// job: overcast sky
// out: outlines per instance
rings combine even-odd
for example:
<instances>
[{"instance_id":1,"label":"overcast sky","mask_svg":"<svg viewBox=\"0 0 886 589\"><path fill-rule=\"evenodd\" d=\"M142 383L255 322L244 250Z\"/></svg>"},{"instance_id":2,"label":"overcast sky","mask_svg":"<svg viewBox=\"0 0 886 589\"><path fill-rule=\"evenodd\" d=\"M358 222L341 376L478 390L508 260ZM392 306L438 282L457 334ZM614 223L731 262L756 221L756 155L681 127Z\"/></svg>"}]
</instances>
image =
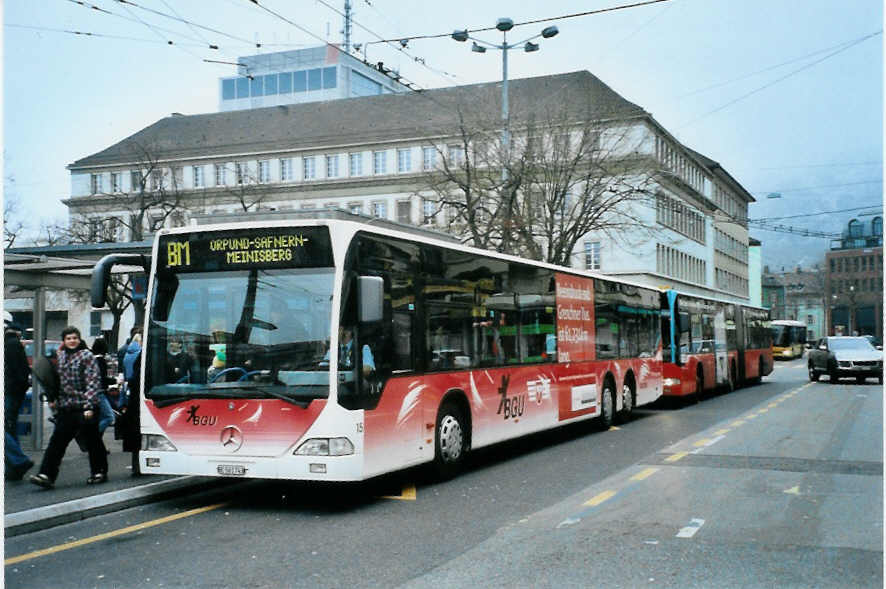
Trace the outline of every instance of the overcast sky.
<instances>
[{"instance_id":1,"label":"overcast sky","mask_svg":"<svg viewBox=\"0 0 886 589\"><path fill-rule=\"evenodd\" d=\"M843 212L780 220L786 226L838 234L857 211L846 210L870 205L882 209L883 15L881 0L669 0L656 4L517 27L508 40L518 41L553 23L561 30L557 37L541 41L541 52L509 54L509 75L515 78L583 70L591 71L627 99L643 107L683 143L717 161L758 199L749 209L752 220L839 210ZM17 202L22 217L34 230L42 220L67 217L61 200L71 194L67 164L103 149L174 111L190 115L218 110L218 78L235 74L236 66L207 63L203 59L235 62L238 56L341 41L343 0L237 0L84 0L4 0L3 5L4 193ZM640 0L530 1L467 1L351 0L355 10L353 42L448 33L455 29L493 26L498 17L507 16L519 23L629 4ZM501 78L501 56L499 52L471 53L469 45L442 38L410 41L404 52L379 42L368 45L367 60L382 61L422 88L491 81ZM753 228L750 234L764 242L764 262L776 267L813 263L821 258L830 241ZM491 31L476 36L499 43L502 34ZM56 31L92 32L92 37Z\"/></svg>"}]
</instances>

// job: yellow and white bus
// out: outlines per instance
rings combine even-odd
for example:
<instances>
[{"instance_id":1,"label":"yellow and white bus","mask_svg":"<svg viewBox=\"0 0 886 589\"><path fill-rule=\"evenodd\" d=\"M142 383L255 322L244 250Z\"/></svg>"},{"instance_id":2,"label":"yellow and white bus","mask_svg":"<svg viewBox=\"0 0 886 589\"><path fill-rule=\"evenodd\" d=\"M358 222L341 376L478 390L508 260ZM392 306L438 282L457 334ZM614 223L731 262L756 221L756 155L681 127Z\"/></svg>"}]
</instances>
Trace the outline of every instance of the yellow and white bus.
<instances>
[{"instance_id":1,"label":"yellow and white bus","mask_svg":"<svg viewBox=\"0 0 886 589\"><path fill-rule=\"evenodd\" d=\"M807 328L805 324L799 321L793 320L775 320L771 322L773 349L773 359L791 360L802 357L805 350L807 332Z\"/></svg>"}]
</instances>

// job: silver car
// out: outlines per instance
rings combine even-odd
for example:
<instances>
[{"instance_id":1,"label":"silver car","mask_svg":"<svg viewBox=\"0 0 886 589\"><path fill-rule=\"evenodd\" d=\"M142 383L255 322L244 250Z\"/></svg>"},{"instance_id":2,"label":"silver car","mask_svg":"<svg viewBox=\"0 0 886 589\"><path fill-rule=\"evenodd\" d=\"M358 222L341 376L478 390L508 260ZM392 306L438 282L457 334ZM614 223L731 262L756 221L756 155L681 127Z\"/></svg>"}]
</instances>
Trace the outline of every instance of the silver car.
<instances>
[{"instance_id":1,"label":"silver car","mask_svg":"<svg viewBox=\"0 0 886 589\"><path fill-rule=\"evenodd\" d=\"M879 383L883 384L883 353L872 346L868 339L863 337L852 337L836 336L822 338L815 347L810 350L808 356L808 365L809 377L811 381L818 381L821 374L828 374L831 382L836 383L840 377L854 377L858 383L863 383L867 377L877 378Z\"/></svg>"}]
</instances>

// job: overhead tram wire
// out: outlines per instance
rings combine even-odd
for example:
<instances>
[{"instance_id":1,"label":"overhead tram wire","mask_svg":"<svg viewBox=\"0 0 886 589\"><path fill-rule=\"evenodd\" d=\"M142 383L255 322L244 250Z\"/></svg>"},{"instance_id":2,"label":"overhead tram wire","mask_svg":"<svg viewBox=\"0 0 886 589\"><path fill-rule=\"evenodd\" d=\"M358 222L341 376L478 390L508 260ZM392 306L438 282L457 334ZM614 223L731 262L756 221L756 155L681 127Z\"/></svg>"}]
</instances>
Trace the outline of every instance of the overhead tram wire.
<instances>
[{"instance_id":1,"label":"overhead tram wire","mask_svg":"<svg viewBox=\"0 0 886 589\"><path fill-rule=\"evenodd\" d=\"M811 52L801 56L773 65L727 80L719 82L694 90L687 92L676 97L678 99L684 98L696 94L701 93L739 81L749 78L758 74L767 72L781 67L787 65L805 60L820 54L847 46L857 40L857 38Z\"/></svg>"},{"instance_id":2,"label":"overhead tram wire","mask_svg":"<svg viewBox=\"0 0 886 589\"><path fill-rule=\"evenodd\" d=\"M316 39L328 47L332 47L342 53L347 55L341 48L323 39L305 27L291 20L271 9L259 3L258 0L247 0L251 3L279 19L293 26L313 38ZM424 90L413 82L400 75L398 80L406 80L405 86L413 90ZM411 87L416 85L416 89Z\"/></svg>"},{"instance_id":3,"label":"overhead tram wire","mask_svg":"<svg viewBox=\"0 0 886 589\"><path fill-rule=\"evenodd\" d=\"M160 11L142 6L130 0L111 0L118 3L128 5L151 13L162 17L186 24L236 40L255 47L260 48L262 44L229 34L223 31L194 22L180 17L167 14Z\"/></svg>"},{"instance_id":4,"label":"overhead tram wire","mask_svg":"<svg viewBox=\"0 0 886 589\"><path fill-rule=\"evenodd\" d=\"M404 45L399 41L382 41L383 37L370 29L359 22L352 18L351 21L357 26L379 39L378 44L383 42L391 47L409 57L415 62L421 65L433 73L444 78L447 82L451 82L455 75L427 65L426 60L412 55L406 50ZM321 4L344 18L345 14L334 7L324 0L316 0Z\"/></svg>"},{"instance_id":5,"label":"overhead tram wire","mask_svg":"<svg viewBox=\"0 0 886 589\"><path fill-rule=\"evenodd\" d=\"M594 15L603 13L672 1L673 0L646 0L646 1L606 8L539 19L514 23L514 27L568 19ZM386 43L406 41L450 37L452 32L436 34L407 36L394 39L382 39L371 43ZM496 30L495 26L472 29L464 29L468 34L482 32L486 32Z\"/></svg>"},{"instance_id":6,"label":"overhead tram wire","mask_svg":"<svg viewBox=\"0 0 886 589\"><path fill-rule=\"evenodd\" d=\"M81 36L140 42L169 45L168 41L162 40L131 37L83 31L63 29L58 29L11 23L5 23L3 27L17 28L48 32L52 32L77 35ZM172 46L187 46L196 48L205 47L204 45L195 43L191 44L176 43Z\"/></svg>"},{"instance_id":7,"label":"overhead tram wire","mask_svg":"<svg viewBox=\"0 0 886 589\"><path fill-rule=\"evenodd\" d=\"M133 15L134 16L128 16L104 9L104 8L78 0L67 0L71 3L109 15L126 21L144 25L145 23ZM196 43L204 40L191 37L180 32L153 25L156 30L187 39ZM211 49L218 49L218 45L207 42L206 48ZM176 43L166 43L173 45ZM164 42L168 41L166 38Z\"/></svg>"},{"instance_id":8,"label":"overhead tram wire","mask_svg":"<svg viewBox=\"0 0 886 589\"><path fill-rule=\"evenodd\" d=\"M684 123L677 128L679 129L684 128L710 115L718 112L736 103L780 82L794 75L812 67L869 39L882 34L882 29L878 31L861 37L841 48L828 54L821 58L788 73L774 80L740 96L718 107Z\"/></svg>"}]
</instances>

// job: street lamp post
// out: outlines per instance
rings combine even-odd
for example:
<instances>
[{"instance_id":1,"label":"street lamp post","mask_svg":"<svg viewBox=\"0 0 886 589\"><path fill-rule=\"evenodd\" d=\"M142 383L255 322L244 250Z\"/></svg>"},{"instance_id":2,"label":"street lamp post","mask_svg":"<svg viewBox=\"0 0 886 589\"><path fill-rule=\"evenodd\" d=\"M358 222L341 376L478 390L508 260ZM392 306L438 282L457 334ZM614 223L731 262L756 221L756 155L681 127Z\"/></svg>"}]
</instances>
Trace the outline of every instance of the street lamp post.
<instances>
[{"instance_id":1,"label":"street lamp post","mask_svg":"<svg viewBox=\"0 0 886 589\"><path fill-rule=\"evenodd\" d=\"M457 30L452 33L451 38L462 43L471 38L473 42L471 51L484 54L488 48L502 50L502 112L501 116L503 125L502 136L502 143L505 155L505 160L502 171L502 179L507 180L507 169L506 164L509 158L509 145L510 141L509 124L508 83L508 51L522 45L526 53L538 51L540 46L532 41L540 37L547 39L556 36L560 30L555 26L550 26L545 28L538 34L516 43L508 44L507 39L507 34L514 26L513 20L504 16L496 21L496 29L503 33L503 43L498 45L470 36L467 30Z\"/></svg>"}]
</instances>

